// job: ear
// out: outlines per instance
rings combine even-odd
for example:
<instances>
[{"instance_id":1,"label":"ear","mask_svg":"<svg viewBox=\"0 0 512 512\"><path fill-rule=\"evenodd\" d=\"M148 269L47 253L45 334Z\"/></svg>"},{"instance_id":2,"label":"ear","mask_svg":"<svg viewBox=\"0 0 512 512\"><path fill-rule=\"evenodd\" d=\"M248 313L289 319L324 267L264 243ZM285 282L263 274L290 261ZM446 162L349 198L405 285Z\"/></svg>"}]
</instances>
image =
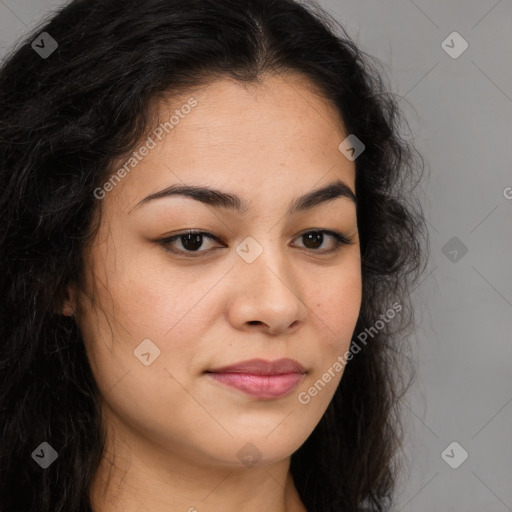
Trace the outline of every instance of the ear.
<instances>
[{"instance_id":1,"label":"ear","mask_svg":"<svg viewBox=\"0 0 512 512\"><path fill-rule=\"evenodd\" d=\"M66 316L75 316L77 309L77 296L74 285L70 285L66 287L63 293L63 297L60 302L60 306L58 309L57 313Z\"/></svg>"}]
</instances>

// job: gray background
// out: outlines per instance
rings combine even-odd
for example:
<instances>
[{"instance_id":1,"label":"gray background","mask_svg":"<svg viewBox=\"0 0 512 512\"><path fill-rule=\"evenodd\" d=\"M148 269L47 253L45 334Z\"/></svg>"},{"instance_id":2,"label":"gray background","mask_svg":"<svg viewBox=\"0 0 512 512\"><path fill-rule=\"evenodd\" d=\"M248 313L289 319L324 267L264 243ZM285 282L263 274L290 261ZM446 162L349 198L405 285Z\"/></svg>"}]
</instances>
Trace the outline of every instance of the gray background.
<instances>
[{"instance_id":1,"label":"gray background","mask_svg":"<svg viewBox=\"0 0 512 512\"><path fill-rule=\"evenodd\" d=\"M406 399L406 450L409 466L399 488L396 511L413 512L499 512L512 511L512 258L512 185L512 0L428 0L319 0L319 4L328 10L347 30L363 50L380 59L395 92L405 98L399 102L408 119L414 139L429 168L430 178L424 186L432 250L429 266L413 297L418 310L418 331L411 341L418 361L418 379ZM17 40L63 2L55 0L0 0L0 56L4 56ZM449 466L440 454L455 440L470 455L456 470ZM467 41L469 48L457 58L450 57L441 44L455 30ZM457 446L444 457L454 465L461 460L462 449ZM460 48L459 42L447 39L454 52Z\"/></svg>"}]
</instances>

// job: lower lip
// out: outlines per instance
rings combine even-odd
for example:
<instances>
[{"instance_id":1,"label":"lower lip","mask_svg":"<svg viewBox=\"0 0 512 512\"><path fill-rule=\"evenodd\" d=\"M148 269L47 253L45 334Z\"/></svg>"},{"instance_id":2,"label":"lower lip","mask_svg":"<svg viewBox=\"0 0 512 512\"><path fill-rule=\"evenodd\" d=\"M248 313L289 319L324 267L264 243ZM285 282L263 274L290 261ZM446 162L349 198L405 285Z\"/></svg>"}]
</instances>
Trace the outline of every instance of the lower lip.
<instances>
[{"instance_id":1,"label":"lower lip","mask_svg":"<svg viewBox=\"0 0 512 512\"><path fill-rule=\"evenodd\" d=\"M240 390L251 396L262 399L274 399L283 397L290 393L299 383L303 377L303 374L295 373L291 373L275 375L263 375L243 373L209 373L210 377L224 384Z\"/></svg>"}]
</instances>

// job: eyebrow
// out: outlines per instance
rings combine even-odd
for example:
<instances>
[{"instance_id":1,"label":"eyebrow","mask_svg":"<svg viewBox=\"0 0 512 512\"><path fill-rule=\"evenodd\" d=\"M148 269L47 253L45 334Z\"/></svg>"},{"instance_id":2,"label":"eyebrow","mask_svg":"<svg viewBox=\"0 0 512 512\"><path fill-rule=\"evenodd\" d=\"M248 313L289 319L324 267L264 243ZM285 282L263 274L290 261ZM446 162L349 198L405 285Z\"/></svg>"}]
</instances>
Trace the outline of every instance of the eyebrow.
<instances>
[{"instance_id":1,"label":"eyebrow","mask_svg":"<svg viewBox=\"0 0 512 512\"><path fill-rule=\"evenodd\" d=\"M208 187L182 184L173 184L165 189L150 195L144 198L131 209L130 212L151 201L172 196L185 196L217 208L229 209L242 214L247 213L249 205L245 200L234 194ZM307 210L338 198L344 197L350 199L353 203L357 205L357 197L346 183L340 180L337 180L325 186L307 193L293 200L290 205L287 214L291 215L299 211Z\"/></svg>"}]
</instances>

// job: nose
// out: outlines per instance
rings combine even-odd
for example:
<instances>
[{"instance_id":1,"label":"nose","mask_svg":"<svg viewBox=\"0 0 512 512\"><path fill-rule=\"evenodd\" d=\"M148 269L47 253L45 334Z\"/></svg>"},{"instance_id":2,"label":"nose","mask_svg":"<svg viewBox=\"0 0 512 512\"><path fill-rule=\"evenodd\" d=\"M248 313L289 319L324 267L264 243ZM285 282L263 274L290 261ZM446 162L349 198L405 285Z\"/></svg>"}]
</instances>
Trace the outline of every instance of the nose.
<instances>
[{"instance_id":1,"label":"nose","mask_svg":"<svg viewBox=\"0 0 512 512\"><path fill-rule=\"evenodd\" d=\"M301 295L305 292L301 287L304 280L299 278L287 262L285 256L266 249L256 260L249 264L244 261L238 261L233 277L236 281L235 290L231 298L228 313L229 320L236 329L249 331L260 330L274 335L281 334L291 334L304 322L307 314L307 308Z\"/></svg>"}]
</instances>

